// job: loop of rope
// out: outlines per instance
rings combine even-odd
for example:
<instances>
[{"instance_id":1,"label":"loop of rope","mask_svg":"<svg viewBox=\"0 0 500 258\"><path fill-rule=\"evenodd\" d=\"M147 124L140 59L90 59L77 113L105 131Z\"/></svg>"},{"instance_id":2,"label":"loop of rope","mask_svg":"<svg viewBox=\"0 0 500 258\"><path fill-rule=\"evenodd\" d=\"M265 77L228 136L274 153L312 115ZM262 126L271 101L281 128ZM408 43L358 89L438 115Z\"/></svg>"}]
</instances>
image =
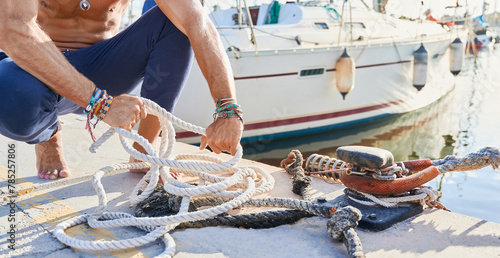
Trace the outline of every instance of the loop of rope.
<instances>
[{"instance_id":1,"label":"loop of rope","mask_svg":"<svg viewBox=\"0 0 500 258\"><path fill-rule=\"evenodd\" d=\"M308 201L312 199L311 193L311 179L307 176L305 174L302 164L304 160L302 155L299 150L292 150L290 155L291 155L296 159L291 165L286 168L287 173L293 176L293 180L292 184L293 186L292 191L297 194L302 196L304 200Z\"/></svg>"},{"instance_id":2,"label":"loop of rope","mask_svg":"<svg viewBox=\"0 0 500 258\"><path fill-rule=\"evenodd\" d=\"M378 197L374 195L350 189L349 190L366 198L370 200L360 200L348 194L345 195L351 200L364 205L369 206L379 205L388 208L397 206L398 203L409 202L413 202L417 201L422 203L427 202L434 202L439 194L439 192L435 190L428 186L423 186L423 187L415 189L414 194L404 196L396 197Z\"/></svg>"},{"instance_id":3,"label":"loop of rope","mask_svg":"<svg viewBox=\"0 0 500 258\"><path fill-rule=\"evenodd\" d=\"M334 213L333 213L327 224L328 233L335 239L340 241L345 240L344 242L347 248L350 257L355 257L360 258L365 257L364 253L362 248L361 241L353 229L357 227L358 223L362 216L361 212L357 209L351 206L349 206L339 209Z\"/></svg>"}]
</instances>

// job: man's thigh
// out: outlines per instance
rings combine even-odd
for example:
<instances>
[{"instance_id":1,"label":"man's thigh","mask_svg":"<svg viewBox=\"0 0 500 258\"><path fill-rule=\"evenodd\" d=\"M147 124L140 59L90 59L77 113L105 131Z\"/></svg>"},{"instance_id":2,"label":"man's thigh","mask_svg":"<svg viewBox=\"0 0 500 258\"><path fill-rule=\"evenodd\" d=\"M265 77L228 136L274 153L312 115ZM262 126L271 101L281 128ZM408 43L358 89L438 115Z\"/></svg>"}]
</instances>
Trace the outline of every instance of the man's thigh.
<instances>
[{"instance_id":1,"label":"man's thigh","mask_svg":"<svg viewBox=\"0 0 500 258\"><path fill-rule=\"evenodd\" d=\"M52 132L56 128L57 115L57 111L56 107L60 97L37 79L17 66L10 58L4 58L0 63L0 90L2 98L0 102L0 133L10 138L31 143L36 143L48 140Z\"/></svg>"},{"instance_id":2,"label":"man's thigh","mask_svg":"<svg viewBox=\"0 0 500 258\"><path fill-rule=\"evenodd\" d=\"M189 40L165 16L158 7L155 7L126 29L112 38L86 48L67 53L67 58L83 74L95 83L98 87L106 90L113 96L132 92L143 80L141 95L157 102L161 106L171 111L172 108L190 71L193 56Z\"/></svg>"}]
</instances>

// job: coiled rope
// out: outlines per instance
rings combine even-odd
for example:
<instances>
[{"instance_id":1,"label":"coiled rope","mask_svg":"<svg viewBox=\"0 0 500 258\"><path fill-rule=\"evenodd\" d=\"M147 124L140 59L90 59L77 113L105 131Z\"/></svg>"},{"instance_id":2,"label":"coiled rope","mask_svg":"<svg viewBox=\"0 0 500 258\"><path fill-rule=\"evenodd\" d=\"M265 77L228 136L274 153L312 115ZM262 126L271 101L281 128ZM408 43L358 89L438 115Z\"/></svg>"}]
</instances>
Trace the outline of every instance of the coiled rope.
<instances>
[{"instance_id":1,"label":"coiled rope","mask_svg":"<svg viewBox=\"0 0 500 258\"><path fill-rule=\"evenodd\" d=\"M77 249L98 251L106 250L132 248L151 242L162 236L167 248L160 256L172 256L175 252L175 243L168 232L173 229L180 223L207 219L228 211L239 206L248 201L251 197L271 190L274 185L274 178L266 171L258 167L236 167L235 164L242 158L242 149L240 145L234 158L226 162L216 157L205 155L181 155L171 158L175 142L175 131L173 125L201 134L205 134L205 129L185 122L175 117L150 100L142 99L150 113L158 117L165 136L161 140L159 155L155 152L151 144L143 137L119 128L111 128L91 146L90 150L94 152L102 144L113 135L117 133L124 148L130 155L137 159L146 162L121 164L105 167L96 172L92 182L99 199L99 205L92 214L84 215L69 219L57 225L54 230L54 235L62 242ZM165 183L164 187L166 191L182 198L179 214L155 218L137 218L129 214L117 212L111 213L105 213L107 206L107 199L101 179L105 174L114 171L136 169L150 167L149 171L141 180L133 191L129 199L131 205L135 205L149 196L154 190L159 180L160 175ZM138 226L150 232L144 236L128 239L113 241L91 241L76 239L67 235L64 230L68 228L85 222L93 228L104 228L130 226ZM217 206L200 211L188 212L190 198L201 195L205 195L230 198L228 201ZM178 181L170 175L170 171L181 171L186 174L198 176L202 180L213 184L198 187ZM140 153L133 148L127 138L136 141L145 148L147 154ZM229 172L231 176L224 178L213 174L217 172ZM228 190L229 187L237 187L244 190Z\"/></svg>"},{"instance_id":2,"label":"coiled rope","mask_svg":"<svg viewBox=\"0 0 500 258\"><path fill-rule=\"evenodd\" d=\"M169 232L183 223L188 224L212 219L221 214L240 206L253 206L260 207L265 206L289 208L300 211L298 215L310 214L333 218L338 216L333 211L337 210L337 206L327 207L310 202L285 198L252 199L252 197L267 192L274 187L274 179L267 171L255 166L241 167L235 166L242 157L242 147L238 146L235 157L226 162L216 157L198 154L184 154L171 157L174 149L175 139L174 124L180 128L200 134L205 134L205 129L180 120L150 100L142 98L149 112L158 117L164 135L161 139L159 153L156 153L153 147L146 139L139 135L116 127L110 129L105 133L89 148L92 153L114 134L118 134L122 145L131 156L144 162L118 164L105 167L95 173L92 182L99 199L99 203L94 212L87 215L82 215L63 221L54 228L54 234L58 240L67 245L81 250L104 251L132 248L149 243L161 237L165 245L165 251L156 257L170 257L175 254L176 244ZM160 175L164 183L164 190L168 193L179 198L178 205L178 213L169 216L153 217L135 217L131 214L120 212L105 212L107 208L107 198L101 180L104 175L113 171L122 171L143 168L150 168L148 172L140 181L134 189L129 199L131 205L135 206L152 194L158 184ZM105 228L129 226L135 226L150 233L143 236L127 239L108 241L92 241L73 238L65 233L66 229L86 222L91 228ZM178 181L172 176L170 171L200 178L200 184L196 186ZM190 207L191 201L201 202L210 202L216 206L194 212ZM359 218L354 217L347 227L342 226L337 229L345 235L352 234L352 230L357 224ZM360 242L351 242L347 246L357 246L350 256L355 257L362 257ZM128 139L138 142L146 150L147 154L140 153L134 149ZM217 176L216 173L230 173L228 177ZM330 225L334 222L329 222L328 228L329 232L333 230ZM335 233L338 239L343 237L338 237L339 233Z\"/></svg>"}]
</instances>

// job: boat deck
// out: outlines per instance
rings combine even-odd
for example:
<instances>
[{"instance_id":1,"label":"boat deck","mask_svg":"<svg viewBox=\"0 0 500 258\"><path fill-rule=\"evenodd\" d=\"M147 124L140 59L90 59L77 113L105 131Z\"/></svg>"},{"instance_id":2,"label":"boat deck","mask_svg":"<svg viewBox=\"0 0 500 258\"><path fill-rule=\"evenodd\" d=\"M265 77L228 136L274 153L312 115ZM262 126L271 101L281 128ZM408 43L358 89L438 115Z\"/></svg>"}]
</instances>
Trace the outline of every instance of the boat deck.
<instances>
[{"instance_id":1,"label":"boat deck","mask_svg":"<svg viewBox=\"0 0 500 258\"><path fill-rule=\"evenodd\" d=\"M62 117L66 157L74 175L70 178L49 182L36 177L33 147L23 143L15 142L0 136L1 175L4 179L0 186L3 198L0 213L1 243L0 256L73 257L150 257L160 254L165 248L160 240L131 250L100 253L77 250L60 243L53 235L53 229L60 222L74 216L93 212L98 202L95 192L89 180L95 171L105 166L128 161L128 156L115 136L94 154L89 153L90 138L84 128L84 122L80 116L71 115ZM437 209L425 209L423 213L398 224L384 231L372 232L362 229L355 229L363 244L363 250L368 257L471 257L479 255L483 257L500 257L500 224ZM243 229L224 227L176 230L172 235L178 245L175 257L344 257L348 254L343 244L333 240L326 231L327 219L319 217L304 218L296 223L269 229ZM109 200L109 211L132 212L127 200L131 190L140 180L141 174L122 172L104 177L103 181ZM81 225L67 230L68 235L84 239L124 239L143 235L143 231L130 227L93 230L87 226ZM11 213L7 192L6 169L7 147L8 143L15 143L17 156L16 189L36 189L30 193L26 192L14 199L16 213ZM289 176L280 168L259 164L276 178L276 187L264 196L300 198L292 193ZM343 186L312 177L315 198L331 192L342 192ZM208 153L190 145L177 142L175 153ZM15 250L9 249L10 229L15 224ZM257 164L253 161L243 160L241 165ZM101 135L105 126L101 125L96 135ZM252 209L243 209L239 212L248 212ZM17 222L9 221L13 216Z\"/></svg>"}]
</instances>

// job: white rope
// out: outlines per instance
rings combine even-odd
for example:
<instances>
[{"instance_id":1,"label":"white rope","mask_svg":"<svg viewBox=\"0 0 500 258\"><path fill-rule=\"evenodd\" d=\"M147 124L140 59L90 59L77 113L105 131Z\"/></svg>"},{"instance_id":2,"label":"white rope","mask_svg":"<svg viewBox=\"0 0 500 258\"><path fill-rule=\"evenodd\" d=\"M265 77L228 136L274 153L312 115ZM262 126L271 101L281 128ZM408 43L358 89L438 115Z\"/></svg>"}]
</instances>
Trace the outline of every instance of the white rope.
<instances>
[{"instance_id":1,"label":"white rope","mask_svg":"<svg viewBox=\"0 0 500 258\"><path fill-rule=\"evenodd\" d=\"M151 242L161 237L166 247L164 252L156 257L172 257L175 253L175 243L169 232L181 223L201 220L213 217L242 205L254 196L271 190L274 185L274 178L262 168L253 166L237 168L236 164L242 159L242 146L238 146L235 157L228 161L212 156L199 154L195 155L184 154L171 157L174 149L175 139L174 125L186 130L205 135L205 129L180 120L150 100L142 98L149 113L158 116L163 133L158 154L146 139L139 135L116 127L110 129L105 133L89 148L92 153L114 134L118 134L122 145L131 156L143 162L118 164L102 168L93 175L93 185L100 202L94 212L88 215L81 215L62 222L54 228L54 235L65 244L78 249L95 251L134 248ZM151 218L137 218L130 214L118 212L107 213L107 200L105 191L101 181L103 176L113 171L135 169L150 168L148 173L137 184L129 198L131 205L135 205L148 197L153 191L161 178L164 183L164 188L168 193L183 197L179 213L175 215ZM138 237L113 241L94 241L77 239L69 236L65 233L66 229L86 222L91 228L106 228L128 226L136 226L149 232L145 235ZM233 199L214 207L194 212L188 212L190 197L202 196L229 197ZM195 186L181 182L173 177L170 172L181 173L199 178L200 184ZM147 154L140 153L132 147L130 140L136 141L146 150ZM222 172L229 174L226 178L215 174Z\"/></svg>"},{"instance_id":2,"label":"white rope","mask_svg":"<svg viewBox=\"0 0 500 258\"><path fill-rule=\"evenodd\" d=\"M422 205L426 202L431 201L431 202L436 200L435 196L439 196L439 192L433 189L429 186L422 186L424 187L415 189L415 194L397 197L388 197L380 198L370 194L357 191L354 192L362 195L371 201L361 200L357 199L348 195L347 196L352 200L356 202L364 205L371 206L380 205L386 207L395 207L400 203L420 201Z\"/></svg>"}]
</instances>

